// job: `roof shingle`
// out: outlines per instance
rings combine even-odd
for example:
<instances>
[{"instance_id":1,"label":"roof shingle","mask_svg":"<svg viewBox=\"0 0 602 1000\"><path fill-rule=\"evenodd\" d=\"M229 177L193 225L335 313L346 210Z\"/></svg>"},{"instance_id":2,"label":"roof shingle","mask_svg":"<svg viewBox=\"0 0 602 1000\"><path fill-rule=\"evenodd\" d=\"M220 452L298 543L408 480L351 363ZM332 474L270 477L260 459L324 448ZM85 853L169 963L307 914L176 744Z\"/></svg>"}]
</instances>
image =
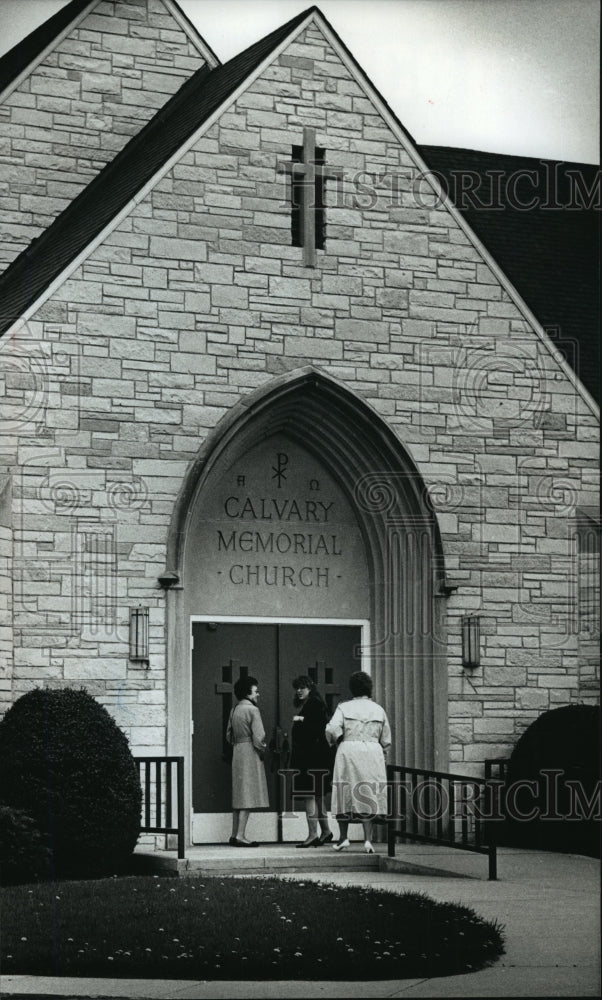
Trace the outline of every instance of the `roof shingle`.
<instances>
[{"instance_id":1,"label":"roof shingle","mask_svg":"<svg viewBox=\"0 0 602 1000\"><path fill-rule=\"evenodd\" d=\"M595 165L552 161L445 147L422 146L421 155L443 185L476 234L500 266L585 386L598 402L600 395L599 344L600 318L600 171ZM587 192L593 192L593 206L587 207Z\"/></svg>"}]
</instances>

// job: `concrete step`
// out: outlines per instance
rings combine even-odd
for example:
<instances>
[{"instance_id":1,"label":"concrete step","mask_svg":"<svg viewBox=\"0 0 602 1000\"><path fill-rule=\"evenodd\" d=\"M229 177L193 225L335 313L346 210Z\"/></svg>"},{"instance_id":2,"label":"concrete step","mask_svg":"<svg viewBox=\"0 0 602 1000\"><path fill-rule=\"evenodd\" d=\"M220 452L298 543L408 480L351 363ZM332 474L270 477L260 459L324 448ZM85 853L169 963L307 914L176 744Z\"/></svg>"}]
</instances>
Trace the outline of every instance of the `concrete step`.
<instances>
[{"instance_id":1,"label":"concrete step","mask_svg":"<svg viewBox=\"0 0 602 1000\"><path fill-rule=\"evenodd\" d=\"M160 874L176 876L263 875L267 874L384 871L440 877L472 877L436 866L420 864L402 857L388 858L385 845L375 845L375 854L364 854L363 844L352 844L350 848L336 853L330 845L317 849L298 850L292 845L261 845L256 848L240 848L217 845L195 846L187 850L185 859L179 860L173 851L138 849L134 855L136 874Z\"/></svg>"}]
</instances>

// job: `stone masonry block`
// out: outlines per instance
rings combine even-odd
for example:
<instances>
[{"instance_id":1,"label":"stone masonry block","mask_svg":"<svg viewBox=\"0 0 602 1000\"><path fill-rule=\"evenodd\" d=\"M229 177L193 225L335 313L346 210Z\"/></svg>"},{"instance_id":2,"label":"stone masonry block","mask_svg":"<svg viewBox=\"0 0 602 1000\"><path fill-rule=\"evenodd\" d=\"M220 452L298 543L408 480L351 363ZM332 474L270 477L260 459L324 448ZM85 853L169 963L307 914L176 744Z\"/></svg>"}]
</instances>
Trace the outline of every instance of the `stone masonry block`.
<instances>
[{"instance_id":1,"label":"stone masonry block","mask_svg":"<svg viewBox=\"0 0 602 1000\"><path fill-rule=\"evenodd\" d=\"M324 274L322 281L322 288L325 293L331 293L341 295L360 296L363 292L363 282L361 277L352 276Z\"/></svg>"},{"instance_id":2,"label":"stone masonry block","mask_svg":"<svg viewBox=\"0 0 602 1000\"><path fill-rule=\"evenodd\" d=\"M160 258L169 258L177 260L205 261L207 254L206 244L201 241L163 237L151 237L150 246L151 255Z\"/></svg>"},{"instance_id":3,"label":"stone masonry block","mask_svg":"<svg viewBox=\"0 0 602 1000\"><path fill-rule=\"evenodd\" d=\"M410 270L402 270L387 268L385 275L385 280L386 284L395 288L411 288L414 283L414 273Z\"/></svg>"},{"instance_id":4,"label":"stone masonry block","mask_svg":"<svg viewBox=\"0 0 602 1000\"><path fill-rule=\"evenodd\" d=\"M517 706L519 709L545 711L549 708L549 696L548 691L537 688L530 687L517 690Z\"/></svg>"},{"instance_id":5,"label":"stone masonry block","mask_svg":"<svg viewBox=\"0 0 602 1000\"><path fill-rule=\"evenodd\" d=\"M497 757L505 758L509 756L515 741L516 740L499 741L495 743L483 742L473 743L464 747L464 760L468 761L483 762L486 758Z\"/></svg>"},{"instance_id":6,"label":"stone masonry block","mask_svg":"<svg viewBox=\"0 0 602 1000\"><path fill-rule=\"evenodd\" d=\"M342 319L337 321L336 326L336 330L338 335L346 339L372 343L377 342L387 342L389 338L389 325L387 322L372 320Z\"/></svg>"},{"instance_id":7,"label":"stone masonry block","mask_svg":"<svg viewBox=\"0 0 602 1000\"><path fill-rule=\"evenodd\" d=\"M377 290L376 300L379 306L389 309L406 309L408 305L408 291L400 288L382 288Z\"/></svg>"},{"instance_id":8,"label":"stone masonry block","mask_svg":"<svg viewBox=\"0 0 602 1000\"><path fill-rule=\"evenodd\" d=\"M333 327L335 321L334 314L331 310L308 307L301 307L300 314L301 323L313 327Z\"/></svg>"},{"instance_id":9,"label":"stone masonry block","mask_svg":"<svg viewBox=\"0 0 602 1000\"><path fill-rule=\"evenodd\" d=\"M79 81L53 77L50 84L48 79L37 75L33 75L30 81L31 93L45 94L50 92L56 97L61 97L73 99L78 99L80 95L80 85Z\"/></svg>"},{"instance_id":10,"label":"stone masonry block","mask_svg":"<svg viewBox=\"0 0 602 1000\"><path fill-rule=\"evenodd\" d=\"M402 231L396 232L385 232L384 241L384 247L385 251L421 257L421 256L428 257L428 236L414 233L406 233Z\"/></svg>"},{"instance_id":11,"label":"stone masonry block","mask_svg":"<svg viewBox=\"0 0 602 1000\"><path fill-rule=\"evenodd\" d=\"M104 93L116 95L121 92L121 81L119 77L105 73L83 72L81 76L82 86L82 91L90 91L96 93Z\"/></svg>"},{"instance_id":12,"label":"stone masonry block","mask_svg":"<svg viewBox=\"0 0 602 1000\"><path fill-rule=\"evenodd\" d=\"M233 285L216 285L211 292L211 299L214 306L224 306L233 308L246 309L248 305L248 290L244 287Z\"/></svg>"},{"instance_id":13,"label":"stone masonry block","mask_svg":"<svg viewBox=\"0 0 602 1000\"><path fill-rule=\"evenodd\" d=\"M231 285L233 282L233 267L230 265L222 264L204 263L195 266L195 277L200 281L207 284L217 283Z\"/></svg>"},{"instance_id":14,"label":"stone masonry block","mask_svg":"<svg viewBox=\"0 0 602 1000\"><path fill-rule=\"evenodd\" d=\"M269 280L269 290L271 296L296 299L309 299L311 295L311 285L309 279L301 279L276 276L271 276Z\"/></svg>"},{"instance_id":15,"label":"stone masonry block","mask_svg":"<svg viewBox=\"0 0 602 1000\"><path fill-rule=\"evenodd\" d=\"M525 685L526 681L526 669L523 667L484 667L484 680L485 684L493 686L520 687Z\"/></svg>"},{"instance_id":16,"label":"stone masonry block","mask_svg":"<svg viewBox=\"0 0 602 1000\"><path fill-rule=\"evenodd\" d=\"M172 363L173 370L177 372L188 372L198 374L214 374L216 370L216 357L213 355L209 355L193 353L188 353L180 351L174 357Z\"/></svg>"},{"instance_id":17,"label":"stone masonry block","mask_svg":"<svg viewBox=\"0 0 602 1000\"><path fill-rule=\"evenodd\" d=\"M317 337L313 338L309 337L292 336L286 338L284 346L286 355L310 359L341 359L343 354L342 349L342 343L339 341Z\"/></svg>"},{"instance_id":18,"label":"stone masonry block","mask_svg":"<svg viewBox=\"0 0 602 1000\"><path fill-rule=\"evenodd\" d=\"M184 306L186 312L195 313L200 313L204 316L210 311L211 305L211 300L209 296L206 292L186 292L184 296Z\"/></svg>"},{"instance_id":19,"label":"stone masonry block","mask_svg":"<svg viewBox=\"0 0 602 1000\"><path fill-rule=\"evenodd\" d=\"M497 717L492 715L484 718L476 718L473 723L475 736L479 737L495 735L498 736L512 735L514 732L514 717Z\"/></svg>"},{"instance_id":20,"label":"stone masonry block","mask_svg":"<svg viewBox=\"0 0 602 1000\"><path fill-rule=\"evenodd\" d=\"M454 305L454 296L450 293L430 291L423 291L413 288L409 294L411 305L430 307L428 306L433 306L444 309L453 309Z\"/></svg>"},{"instance_id":21,"label":"stone masonry block","mask_svg":"<svg viewBox=\"0 0 602 1000\"><path fill-rule=\"evenodd\" d=\"M63 676L66 681L74 681L91 679L102 680L124 679L127 674L127 658L93 657L95 658L83 660L78 658L70 658L65 661Z\"/></svg>"}]
</instances>

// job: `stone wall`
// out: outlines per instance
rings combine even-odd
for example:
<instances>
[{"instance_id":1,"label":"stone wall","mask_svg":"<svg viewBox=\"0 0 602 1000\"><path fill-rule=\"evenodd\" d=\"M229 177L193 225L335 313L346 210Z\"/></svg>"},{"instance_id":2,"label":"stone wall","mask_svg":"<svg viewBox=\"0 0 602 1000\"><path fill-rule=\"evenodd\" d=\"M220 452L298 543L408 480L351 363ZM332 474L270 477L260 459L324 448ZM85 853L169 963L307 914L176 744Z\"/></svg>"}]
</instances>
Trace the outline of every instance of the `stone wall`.
<instances>
[{"instance_id":1,"label":"stone wall","mask_svg":"<svg viewBox=\"0 0 602 1000\"><path fill-rule=\"evenodd\" d=\"M2 270L52 221L204 62L204 58L161 0L101 0L3 101L0 107L0 205L3 213L0 229L0 266Z\"/></svg>"},{"instance_id":2,"label":"stone wall","mask_svg":"<svg viewBox=\"0 0 602 1000\"><path fill-rule=\"evenodd\" d=\"M84 684L110 707L138 751L163 749L165 718L165 599L156 582L165 565L167 530L184 473L211 429L245 394L285 371L313 363L362 396L398 434L429 486L443 541L447 574L459 587L448 597L450 760L457 770L479 770L485 756L505 756L527 724L548 707L595 698L591 687L581 691L574 609L575 566L572 539L577 507L596 503L597 419L519 311L484 258L421 177L408 154L317 28L311 25L249 88L53 295L16 337L32 355L45 359L48 390L42 429L22 428L15 463L15 573L18 585L14 695L40 682ZM277 161L288 160L305 124L314 126L329 163L344 169L344 204L330 185L326 247L315 269L303 268L300 249L290 246L290 213ZM151 607L150 668L128 663L127 608L139 602ZM460 617L469 611L482 615L482 664L470 673L461 666Z\"/></svg>"}]
</instances>

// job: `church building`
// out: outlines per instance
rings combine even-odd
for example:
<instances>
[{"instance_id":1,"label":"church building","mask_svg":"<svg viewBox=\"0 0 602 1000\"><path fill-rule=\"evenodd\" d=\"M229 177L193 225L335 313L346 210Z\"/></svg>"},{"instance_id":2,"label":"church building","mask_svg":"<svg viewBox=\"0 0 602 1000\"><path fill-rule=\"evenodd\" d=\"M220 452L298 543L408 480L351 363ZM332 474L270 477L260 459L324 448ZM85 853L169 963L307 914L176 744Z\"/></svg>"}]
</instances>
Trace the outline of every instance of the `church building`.
<instances>
[{"instance_id":1,"label":"church building","mask_svg":"<svg viewBox=\"0 0 602 1000\"><path fill-rule=\"evenodd\" d=\"M318 7L311 7L223 65L174 0L73 0L0 60L0 338L2 466L0 470L0 685L4 709L34 686L83 686L111 711L138 755L177 754L185 757L187 836L194 843L226 841L230 822L229 770L221 755L234 682L243 674L258 677L262 718L274 751L269 761L271 806L252 829L263 841L297 835L279 822L278 749L290 731L294 676L311 675L331 708L348 696L347 677L356 669L368 670L393 728L390 762L480 776L487 758L508 757L520 734L542 712L561 705L597 702L599 680L598 412L589 362L592 329L582 312L588 291L561 287L573 352L562 348L528 289L550 279L537 273L539 250L512 234L508 213L493 213L504 238L488 242L487 214L465 212L449 187L452 159L418 147ZM569 256L562 267L570 278L579 256Z\"/></svg>"}]
</instances>

